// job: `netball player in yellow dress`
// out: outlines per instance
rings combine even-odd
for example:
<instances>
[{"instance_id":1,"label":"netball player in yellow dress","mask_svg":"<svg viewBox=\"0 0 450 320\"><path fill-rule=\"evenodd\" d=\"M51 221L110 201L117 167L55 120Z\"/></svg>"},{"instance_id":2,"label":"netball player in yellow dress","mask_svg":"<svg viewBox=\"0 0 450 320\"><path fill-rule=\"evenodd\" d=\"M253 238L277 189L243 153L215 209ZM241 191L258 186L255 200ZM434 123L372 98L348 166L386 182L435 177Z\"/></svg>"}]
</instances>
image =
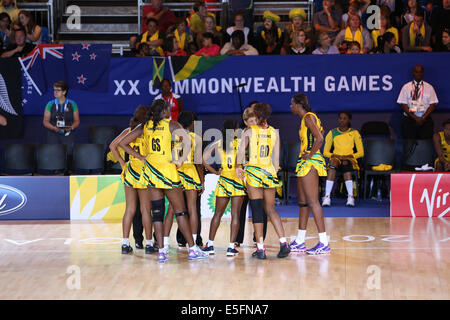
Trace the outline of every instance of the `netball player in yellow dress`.
<instances>
[{"instance_id":1,"label":"netball player in yellow dress","mask_svg":"<svg viewBox=\"0 0 450 320\"><path fill-rule=\"evenodd\" d=\"M205 151L204 155L204 159L208 159L214 155L222 167L218 172L209 164L204 160L204 165L208 171L220 176L215 191L216 201L215 212L210 224L209 237L206 247L201 249L211 255L215 253L214 248L214 239L222 217L231 198L231 221L230 240L226 255L229 256L236 256L240 252L234 247L239 229L239 215L246 191L243 181L237 177L235 169L235 162L238 146L239 148L240 140L237 136L239 128L239 124L237 120L229 119L224 122L222 134L222 139L208 147Z\"/></svg>"},{"instance_id":2,"label":"netball player in yellow dress","mask_svg":"<svg viewBox=\"0 0 450 320\"><path fill-rule=\"evenodd\" d=\"M131 253L133 250L129 242L129 237L131 225L137 208L137 202L139 199L142 215L142 220L145 231L146 243L146 253L150 254L154 252L151 233L152 229L152 222L150 214L150 202L148 196L145 191L147 187L143 177L143 170L144 166L140 159L130 155L128 163L123 158L118 149L119 142L130 132L146 120L147 110L147 106L139 106L135 111L134 115L130 121L130 127L126 129L110 143L110 149L113 155L119 162L122 168L121 179L124 184L125 191L126 207L124 216L122 222L123 235L122 246L122 253L125 254ZM148 149L143 138L139 136L136 140L130 143L131 148L140 155L145 156Z\"/></svg>"},{"instance_id":3,"label":"netball player in yellow dress","mask_svg":"<svg viewBox=\"0 0 450 320\"><path fill-rule=\"evenodd\" d=\"M434 142L435 149L438 156L435 162L435 170L438 172L446 172L450 171L450 118L443 123L443 128L444 130L434 134L433 138Z\"/></svg>"},{"instance_id":4,"label":"netball player in yellow dress","mask_svg":"<svg viewBox=\"0 0 450 320\"><path fill-rule=\"evenodd\" d=\"M331 250L328 244L328 239L326 234L323 214L323 210L318 198L319 184L319 176L327 176L325 160L320 152L320 148L324 142L323 134L323 130L320 119L312 111L307 98L306 94L295 94L291 101L291 109L293 113L301 117L301 124L299 134L301 142L301 148L296 169L297 176L299 212L299 228L297 238L290 245L291 251L294 252L313 254L328 254ZM319 234L319 241L317 245L310 249L306 249L305 242L306 229L309 216L309 211L308 206L311 209L314 217Z\"/></svg>"},{"instance_id":5,"label":"netball player in yellow dress","mask_svg":"<svg viewBox=\"0 0 450 320\"><path fill-rule=\"evenodd\" d=\"M169 202L173 209L177 220L178 225L189 246L188 260L205 259L208 255L199 249L194 243L187 215L183 192L179 175L177 170L187 158L191 145L191 140L188 134L179 123L170 119L170 109L168 103L162 99L158 99L153 102L145 125L136 127L137 128L125 136L120 145L126 152L141 160L145 164L144 171L144 178L146 182L151 201L152 213L152 219L159 247L158 262L166 262L168 258L163 246L163 223L165 211L165 206L164 195L168 198ZM148 152L147 156L140 155L133 150L129 144L137 138L142 136L148 145ZM172 141L175 136L179 136L183 142L183 148L182 157L178 160L172 160Z\"/></svg>"},{"instance_id":6,"label":"netball player in yellow dress","mask_svg":"<svg viewBox=\"0 0 450 320\"><path fill-rule=\"evenodd\" d=\"M280 241L280 250L277 256L279 258L283 258L288 256L290 252L289 245L286 240L285 233L280 217L275 208L275 195L276 189L280 184L277 175L277 170L279 167L280 143L278 132L273 127L269 126L267 121L271 114L271 107L265 103L258 103L252 108L257 119L257 125L252 126L244 130L236 161L236 173L239 178L245 180L249 197L253 223L257 242L257 249L253 256L259 259L266 259L266 255L263 237L263 209L265 209L268 216L276 231ZM249 160L245 167L245 171L242 167L245 157L245 150L249 147Z\"/></svg>"}]
</instances>

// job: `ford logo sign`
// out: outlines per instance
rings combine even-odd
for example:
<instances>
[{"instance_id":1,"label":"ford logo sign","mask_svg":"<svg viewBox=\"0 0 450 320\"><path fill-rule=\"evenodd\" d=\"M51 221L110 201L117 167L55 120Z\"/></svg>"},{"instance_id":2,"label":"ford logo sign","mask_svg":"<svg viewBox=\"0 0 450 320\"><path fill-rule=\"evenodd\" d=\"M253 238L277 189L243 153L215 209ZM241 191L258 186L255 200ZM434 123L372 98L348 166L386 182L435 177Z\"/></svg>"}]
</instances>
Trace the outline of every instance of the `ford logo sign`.
<instances>
[{"instance_id":1,"label":"ford logo sign","mask_svg":"<svg viewBox=\"0 0 450 320\"><path fill-rule=\"evenodd\" d=\"M9 214L18 210L25 206L27 199L26 195L21 191L13 187L5 185L0 185L0 216Z\"/></svg>"}]
</instances>

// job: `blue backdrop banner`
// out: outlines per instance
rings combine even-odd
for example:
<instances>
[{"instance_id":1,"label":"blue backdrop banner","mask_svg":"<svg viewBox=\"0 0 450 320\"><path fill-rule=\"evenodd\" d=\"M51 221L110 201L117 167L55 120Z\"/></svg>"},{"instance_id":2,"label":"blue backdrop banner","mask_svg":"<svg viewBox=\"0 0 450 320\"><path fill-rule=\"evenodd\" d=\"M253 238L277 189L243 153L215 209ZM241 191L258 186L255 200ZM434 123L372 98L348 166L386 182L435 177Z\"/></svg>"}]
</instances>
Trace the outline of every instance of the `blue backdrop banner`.
<instances>
[{"instance_id":1,"label":"blue backdrop banner","mask_svg":"<svg viewBox=\"0 0 450 320\"><path fill-rule=\"evenodd\" d=\"M277 56L229 57L195 78L178 81L173 84L173 91L181 95L186 109L201 113L235 113L240 111L237 89L232 87L246 83L240 88L243 106L254 100L268 102L275 112L290 112L290 101L293 94L299 92L307 93L313 110L321 112L333 112L344 109L361 112L368 111L399 111L400 107L396 102L401 88L405 83L412 80L412 67L417 64L422 64L425 69L424 79L433 86L439 99L438 110L450 110L450 87L448 77L450 66L450 53L412 53L408 54L375 55ZM139 104L151 104L160 89L152 87L153 60L149 58L111 58L107 92L101 93L69 89L68 97L78 104L81 115L131 115ZM41 97L24 75L23 80L23 103L24 113L28 115L42 115L47 102L53 98L53 91L48 89ZM165 69L165 77L172 79L168 64Z\"/></svg>"}]
</instances>

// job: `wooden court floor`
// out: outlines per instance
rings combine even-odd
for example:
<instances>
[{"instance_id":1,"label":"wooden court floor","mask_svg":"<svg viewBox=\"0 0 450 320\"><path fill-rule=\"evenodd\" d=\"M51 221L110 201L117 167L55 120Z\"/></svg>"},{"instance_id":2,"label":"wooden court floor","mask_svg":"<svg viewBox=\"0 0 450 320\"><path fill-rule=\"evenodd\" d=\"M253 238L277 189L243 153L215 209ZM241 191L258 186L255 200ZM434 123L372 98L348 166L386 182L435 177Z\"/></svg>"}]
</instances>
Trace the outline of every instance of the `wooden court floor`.
<instances>
[{"instance_id":1,"label":"wooden court floor","mask_svg":"<svg viewBox=\"0 0 450 320\"><path fill-rule=\"evenodd\" d=\"M172 232L169 262L158 264L156 255L145 255L143 250L135 250L133 255L121 255L121 222L28 221L24 222L5 221L0 223L0 299L245 299L450 299L450 218L326 218L326 226L332 248L331 256L316 256L292 255L285 259L277 259L278 246L274 231L270 223L266 242L268 249L268 260L262 261L252 258L252 224L247 224L245 242L238 257L226 258L225 253L229 235L228 221L222 222L215 240L216 255L202 261L187 261L187 251L176 249L175 228ZM282 219L288 236L294 236L297 232L297 219ZM311 218L308 228L307 246L316 245L316 228ZM202 222L202 237L206 241L210 222L205 218Z\"/></svg>"}]
</instances>

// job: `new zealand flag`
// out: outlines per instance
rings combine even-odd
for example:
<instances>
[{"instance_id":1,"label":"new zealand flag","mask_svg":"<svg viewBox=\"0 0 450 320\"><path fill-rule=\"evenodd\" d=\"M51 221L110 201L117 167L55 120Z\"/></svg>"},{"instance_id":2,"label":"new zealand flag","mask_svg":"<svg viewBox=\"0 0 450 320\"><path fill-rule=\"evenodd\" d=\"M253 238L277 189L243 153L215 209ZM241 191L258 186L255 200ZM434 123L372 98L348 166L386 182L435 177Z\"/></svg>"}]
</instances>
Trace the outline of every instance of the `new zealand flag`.
<instances>
[{"instance_id":1,"label":"new zealand flag","mask_svg":"<svg viewBox=\"0 0 450 320\"><path fill-rule=\"evenodd\" d=\"M104 92L108 91L108 85L109 71L112 48L112 44L64 44L64 61L67 83L71 89L86 90L100 92Z\"/></svg>"}]
</instances>

